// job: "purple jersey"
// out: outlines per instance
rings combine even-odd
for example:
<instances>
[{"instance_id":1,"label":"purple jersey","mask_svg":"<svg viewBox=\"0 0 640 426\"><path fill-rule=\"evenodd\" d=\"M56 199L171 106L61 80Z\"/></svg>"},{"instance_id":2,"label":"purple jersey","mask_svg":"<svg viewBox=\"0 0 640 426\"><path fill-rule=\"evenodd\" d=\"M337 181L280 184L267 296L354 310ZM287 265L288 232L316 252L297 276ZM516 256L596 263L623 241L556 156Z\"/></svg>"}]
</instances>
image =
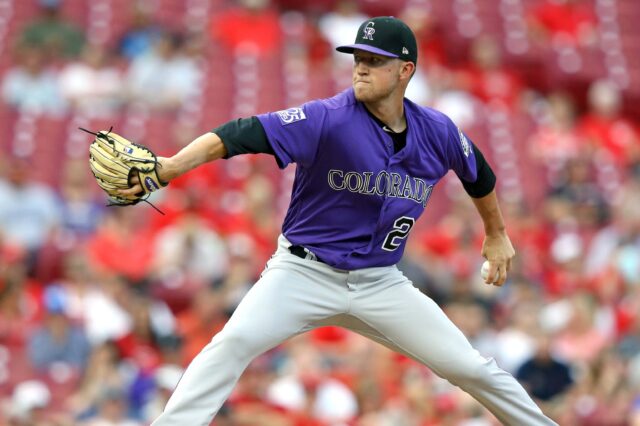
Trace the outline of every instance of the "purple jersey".
<instances>
[{"instance_id":1,"label":"purple jersey","mask_svg":"<svg viewBox=\"0 0 640 426\"><path fill-rule=\"evenodd\" d=\"M368 113L364 105L356 100L351 88L331 98L312 101L300 107L258 116L282 169L290 163L297 163L291 201L283 226L283 233L292 244L304 246L313 252L324 262L336 268L347 270L394 265L401 258L409 231L422 213L437 182L451 169L464 181L476 181L476 163L471 143L447 116L435 110L417 105L405 98L404 109L408 128L405 147L395 154L392 139Z\"/></svg>"}]
</instances>

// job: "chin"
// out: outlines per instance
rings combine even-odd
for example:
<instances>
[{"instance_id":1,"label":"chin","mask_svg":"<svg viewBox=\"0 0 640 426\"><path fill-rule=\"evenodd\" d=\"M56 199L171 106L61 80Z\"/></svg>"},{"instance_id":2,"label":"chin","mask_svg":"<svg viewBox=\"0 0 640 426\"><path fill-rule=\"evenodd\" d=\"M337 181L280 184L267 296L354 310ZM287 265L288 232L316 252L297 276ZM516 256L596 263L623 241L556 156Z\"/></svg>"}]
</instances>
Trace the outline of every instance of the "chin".
<instances>
[{"instance_id":1,"label":"chin","mask_svg":"<svg viewBox=\"0 0 640 426\"><path fill-rule=\"evenodd\" d=\"M374 101L376 100L376 96L369 90L364 89L355 87L354 90L355 99L361 102L369 102Z\"/></svg>"}]
</instances>

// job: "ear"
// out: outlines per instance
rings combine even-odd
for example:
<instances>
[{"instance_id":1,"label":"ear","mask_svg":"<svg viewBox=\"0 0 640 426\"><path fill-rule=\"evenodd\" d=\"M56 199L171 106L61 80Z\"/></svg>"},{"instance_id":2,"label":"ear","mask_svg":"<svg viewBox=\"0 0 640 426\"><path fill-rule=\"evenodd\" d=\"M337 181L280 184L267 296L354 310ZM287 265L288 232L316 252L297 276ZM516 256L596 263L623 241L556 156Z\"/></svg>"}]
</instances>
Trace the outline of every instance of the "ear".
<instances>
[{"instance_id":1,"label":"ear","mask_svg":"<svg viewBox=\"0 0 640 426\"><path fill-rule=\"evenodd\" d=\"M400 68L400 78L404 80L404 79L409 80L413 75L416 68L416 65L412 62L403 62Z\"/></svg>"}]
</instances>

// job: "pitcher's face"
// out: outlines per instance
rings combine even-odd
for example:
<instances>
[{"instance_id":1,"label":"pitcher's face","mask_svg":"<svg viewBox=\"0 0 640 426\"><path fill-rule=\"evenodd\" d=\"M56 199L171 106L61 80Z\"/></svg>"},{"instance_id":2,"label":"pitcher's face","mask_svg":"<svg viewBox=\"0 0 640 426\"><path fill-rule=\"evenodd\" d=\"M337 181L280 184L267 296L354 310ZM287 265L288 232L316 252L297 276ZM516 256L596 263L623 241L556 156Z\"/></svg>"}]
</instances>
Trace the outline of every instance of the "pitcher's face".
<instances>
[{"instance_id":1,"label":"pitcher's face","mask_svg":"<svg viewBox=\"0 0 640 426\"><path fill-rule=\"evenodd\" d=\"M362 102L375 102L385 98L395 91L398 87L402 67L402 63L399 59L380 55L356 49L354 53L353 78L353 86L356 99Z\"/></svg>"}]
</instances>

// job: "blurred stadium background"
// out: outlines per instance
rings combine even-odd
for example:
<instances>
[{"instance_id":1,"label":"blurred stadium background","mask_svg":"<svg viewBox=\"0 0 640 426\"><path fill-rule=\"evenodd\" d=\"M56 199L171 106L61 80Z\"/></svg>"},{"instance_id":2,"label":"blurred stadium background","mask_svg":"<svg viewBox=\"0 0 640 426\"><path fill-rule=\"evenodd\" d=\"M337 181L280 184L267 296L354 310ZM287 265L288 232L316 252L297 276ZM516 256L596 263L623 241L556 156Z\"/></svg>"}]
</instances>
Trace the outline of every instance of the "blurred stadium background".
<instances>
[{"instance_id":1,"label":"blurred stadium background","mask_svg":"<svg viewBox=\"0 0 640 426\"><path fill-rule=\"evenodd\" d=\"M518 257L508 285L501 289L484 286L479 279L482 227L456 178L447 177L436 189L423 218L414 229L402 268L420 289L436 300L479 350L516 376L560 425L619 426L640 424L640 1L631 0L0 0L0 425L145 425L158 413L187 363L221 327L270 257L287 203L294 168L280 172L270 156L246 156L207 165L177 180L152 199L167 214L162 217L145 204L125 209L104 207L105 199L92 179L86 162L88 139L77 127L114 130L155 150L159 155L171 155L198 135L230 119L297 105L308 99L328 96L350 85L350 58L333 54L333 45L350 41L366 16L393 15L405 19L420 38L418 71L407 96L448 113L482 149L497 173L499 194ZM498 424L486 411L466 395L413 362L341 329L325 328L294 339L253 361L214 424L252 426L421 426Z\"/></svg>"}]
</instances>

